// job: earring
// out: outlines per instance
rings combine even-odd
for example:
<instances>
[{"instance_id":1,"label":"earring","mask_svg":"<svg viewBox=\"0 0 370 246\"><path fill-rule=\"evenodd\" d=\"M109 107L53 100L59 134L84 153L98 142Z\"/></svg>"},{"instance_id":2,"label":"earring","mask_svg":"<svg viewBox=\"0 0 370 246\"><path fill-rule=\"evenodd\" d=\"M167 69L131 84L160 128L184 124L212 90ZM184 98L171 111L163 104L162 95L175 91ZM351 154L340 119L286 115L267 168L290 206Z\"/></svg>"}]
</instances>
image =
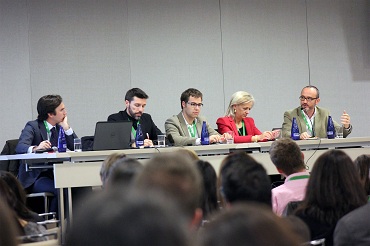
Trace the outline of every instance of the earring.
<instances>
[{"instance_id":1,"label":"earring","mask_svg":"<svg viewBox=\"0 0 370 246\"><path fill-rule=\"evenodd\" d=\"M234 113L236 113L236 109L234 107Z\"/></svg>"}]
</instances>

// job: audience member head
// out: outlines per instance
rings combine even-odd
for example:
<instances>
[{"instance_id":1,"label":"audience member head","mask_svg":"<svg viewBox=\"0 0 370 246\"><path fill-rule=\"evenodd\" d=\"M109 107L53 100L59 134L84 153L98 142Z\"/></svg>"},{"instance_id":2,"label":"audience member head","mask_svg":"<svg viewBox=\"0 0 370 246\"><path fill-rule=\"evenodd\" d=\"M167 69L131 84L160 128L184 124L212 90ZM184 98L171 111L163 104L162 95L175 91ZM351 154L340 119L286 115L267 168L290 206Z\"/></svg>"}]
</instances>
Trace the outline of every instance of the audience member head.
<instances>
[{"instance_id":1,"label":"audience member head","mask_svg":"<svg viewBox=\"0 0 370 246\"><path fill-rule=\"evenodd\" d=\"M180 156L175 153L161 153L149 160L142 171L137 177L137 186L146 190L159 190L163 192L168 196L173 198L178 204L190 220L190 224L194 226L198 225L202 218L202 212L200 208L200 204L201 196L203 193L201 180L201 176L199 172L192 161L188 158Z\"/></svg>"},{"instance_id":2,"label":"audience member head","mask_svg":"<svg viewBox=\"0 0 370 246\"><path fill-rule=\"evenodd\" d=\"M230 116L234 118L235 118L235 111L236 111L235 107L239 105L248 104L246 103L251 103L252 108L255 101L255 100L253 96L247 92L243 91L237 91L239 92L235 92L231 97L228 108L226 112L226 116Z\"/></svg>"},{"instance_id":3,"label":"audience member head","mask_svg":"<svg viewBox=\"0 0 370 246\"><path fill-rule=\"evenodd\" d=\"M49 114L56 115L56 109L62 102L63 101L61 96L59 95L45 95L38 100L37 106L38 116L38 120L42 120L41 121L48 119L49 115Z\"/></svg>"},{"instance_id":4,"label":"audience member head","mask_svg":"<svg viewBox=\"0 0 370 246\"><path fill-rule=\"evenodd\" d=\"M0 182L1 190L0 195L1 193L2 200L6 201L9 207L12 208L18 217L25 220L33 220L31 212L26 205L26 195L21 185L14 175L9 172L4 171L0 171Z\"/></svg>"},{"instance_id":5,"label":"audience member head","mask_svg":"<svg viewBox=\"0 0 370 246\"><path fill-rule=\"evenodd\" d=\"M296 142L289 138L283 138L277 140L272 143L269 152L270 158L273 163L276 167L279 173L283 174L284 176L288 176L294 173L301 172L305 171L305 166L304 161L303 154L300 149Z\"/></svg>"},{"instance_id":6,"label":"audience member head","mask_svg":"<svg viewBox=\"0 0 370 246\"><path fill-rule=\"evenodd\" d=\"M263 203L269 205L271 208L271 181L263 166L257 162L250 156L244 152L237 152L227 156L223 167L221 171L221 189L225 199L230 204L245 201L251 201Z\"/></svg>"},{"instance_id":7,"label":"audience member head","mask_svg":"<svg viewBox=\"0 0 370 246\"><path fill-rule=\"evenodd\" d=\"M199 159L198 155L197 154L194 150L186 148L181 148L177 150L176 149L176 154L177 152L180 156L181 155L185 156L189 158L193 161L198 161Z\"/></svg>"},{"instance_id":8,"label":"audience member head","mask_svg":"<svg viewBox=\"0 0 370 246\"><path fill-rule=\"evenodd\" d=\"M203 177L203 188L204 192L201 201L201 206L203 213L203 218L207 219L212 213L219 210L218 202L217 197L217 176L215 171L213 167L210 163L206 161L198 160L196 163L197 167L200 172L202 177Z\"/></svg>"},{"instance_id":9,"label":"audience member head","mask_svg":"<svg viewBox=\"0 0 370 246\"><path fill-rule=\"evenodd\" d=\"M16 239L16 236L20 233L18 233L16 224L15 223L15 217L13 214L13 212L4 201L3 199L0 199L0 245L13 246L19 245Z\"/></svg>"},{"instance_id":10,"label":"audience member head","mask_svg":"<svg viewBox=\"0 0 370 246\"><path fill-rule=\"evenodd\" d=\"M314 164L306 190L306 194L302 204L298 207L296 213L303 213L315 219L319 222L331 225L335 224L340 218L349 212L367 203L367 198L360 182L359 176L352 161L349 156L340 150L329 150L321 155Z\"/></svg>"},{"instance_id":11,"label":"audience member head","mask_svg":"<svg viewBox=\"0 0 370 246\"><path fill-rule=\"evenodd\" d=\"M108 245L134 246L149 245L174 245L185 246L189 245L186 225L186 221L181 213L173 202L165 197L160 193L139 191L135 189L110 189L106 192L98 193L87 202L89 206L80 207L75 216L71 230L67 233L66 240L66 245L89 245L93 246Z\"/></svg>"},{"instance_id":12,"label":"audience member head","mask_svg":"<svg viewBox=\"0 0 370 246\"><path fill-rule=\"evenodd\" d=\"M370 155L362 155L358 157L357 157L354 162L356 168L359 173L360 177L360 180L364 187L367 195L370 195Z\"/></svg>"},{"instance_id":13,"label":"audience member head","mask_svg":"<svg viewBox=\"0 0 370 246\"><path fill-rule=\"evenodd\" d=\"M202 97L203 97L202 93L198 90L194 88L190 88L186 90L181 94L180 99L181 108L183 109L186 106L183 104L187 104L189 101L190 97L196 98L196 99L200 98L201 100L199 101L202 101Z\"/></svg>"},{"instance_id":14,"label":"audience member head","mask_svg":"<svg viewBox=\"0 0 370 246\"><path fill-rule=\"evenodd\" d=\"M127 157L126 156L125 154L115 153L110 155L103 161L100 172L100 176L102 183L103 187L105 186L106 182L111 170L112 164L119 159Z\"/></svg>"},{"instance_id":15,"label":"audience member head","mask_svg":"<svg viewBox=\"0 0 370 246\"><path fill-rule=\"evenodd\" d=\"M143 167L143 166L138 160L124 157L117 160L113 163L108 173L106 181L106 185L109 187L120 186L120 185L129 186L132 182L138 173L142 171Z\"/></svg>"},{"instance_id":16,"label":"audience member head","mask_svg":"<svg viewBox=\"0 0 370 246\"><path fill-rule=\"evenodd\" d=\"M257 246L274 245L278 246L293 245L299 245L300 239L293 233L289 229L289 225L283 220L274 214L269 207L259 204L242 203L244 204L238 204L226 210L222 210L218 215L205 226L199 236L199 246L222 246L226 245L241 246Z\"/></svg>"}]
</instances>

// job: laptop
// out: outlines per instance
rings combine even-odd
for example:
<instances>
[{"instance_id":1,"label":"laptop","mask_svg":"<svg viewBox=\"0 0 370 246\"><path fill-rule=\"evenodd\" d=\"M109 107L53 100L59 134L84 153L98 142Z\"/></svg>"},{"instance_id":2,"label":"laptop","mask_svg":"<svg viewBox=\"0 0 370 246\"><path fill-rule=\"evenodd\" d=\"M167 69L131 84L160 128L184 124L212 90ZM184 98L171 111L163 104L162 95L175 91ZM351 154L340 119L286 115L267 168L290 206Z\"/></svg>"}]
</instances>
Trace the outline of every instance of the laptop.
<instances>
[{"instance_id":1,"label":"laptop","mask_svg":"<svg viewBox=\"0 0 370 246\"><path fill-rule=\"evenodd\" d=\"M130 148L131 136L132 122L126 121L120 122L97 122L96 124L95 133L94 137L93 150L111 150L126 149Z\"/></svg>"}]
</instances>

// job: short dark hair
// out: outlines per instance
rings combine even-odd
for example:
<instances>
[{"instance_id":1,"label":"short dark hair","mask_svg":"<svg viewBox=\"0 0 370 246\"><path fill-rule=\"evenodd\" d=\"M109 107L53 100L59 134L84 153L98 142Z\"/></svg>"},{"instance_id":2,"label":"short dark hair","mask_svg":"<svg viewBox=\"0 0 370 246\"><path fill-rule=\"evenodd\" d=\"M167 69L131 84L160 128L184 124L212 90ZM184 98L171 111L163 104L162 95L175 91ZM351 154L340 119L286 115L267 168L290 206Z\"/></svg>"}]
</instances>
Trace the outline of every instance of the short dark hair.
<instances>
[{"instance_id":1,"label":"short dark hair","mask_svg":"<svg viewBox=\"0 0 370 246\"><path fill-rule=\"evenodd\" d=\"M135 96L136 97L142 99L148 99L149 97L144 91L139 88L133 88L127 91L125 96L125 100L127 100L131 102Z\"/></svg>"},{"instance_id":2,"label":"short dark hair","mask_svg":"<svg viewBox=\"0 0 370 246\"><path fill-rule=\"evenodd\" d=\"M201 98L201 100L203 96L201 92L198 90L194 88L190 88L186 90L181 94L180 98L180 102L181 108L183 108L182 105L183 100L186 104L189 100L190 96L192 96L196 98Z\"/></svg>"},{"instance_id":3,"label":"short dark hair","mask_svg":"<svg viewBox=\"0 0 370 246\"><path fill-rule=\"evenodd\" d=\"M315 86L311 85L307 85L309 86L306 86L303 88L302 89L303 92L303 89L307 88L311 88L315 89L317 93L316 98L319 98L319 89Z\"/></svg>"},{"instance_id":4,"label":"short dark hair","mask_svg":"<svg viewBox=\"0 0 370 246\"><path fill-rule=\"evenodd\" d=\"M55 110L62 102L63 101L61 96L59 95L45 95L38 100L37 106L38 116L37 118L42 121L47 119L49 117L48 114L51 113L55 115L56 114Z\"/></svg>"},{"instance_id":5,"label":"short dark hair","mask_svg":"<svg viewBox=\"0 0 370 246\"><path fill-rule=\"evenodd\" d=\"M138 175L136 181L136 185L141 188L146 189L160 190L176 201L188 217L192 218L197 208L200 208L200 200L203 192L200 173L197 169L192 160L184 155L179 155L175 153L162 153L149 160L142 171Z\"/></svg>"},{"instance_id":6,"label":"short dark hair","mask_svg":"<svg viewBox=\"0 0 370 246\"><path fill-rule=\"evenodd\" d=\"M245 152L237 152L226 157L224 165L221 170L221 176L222 192L227 202L232 203L243 201L251 201L265 203L271 207L271 182L264 167Z\"/></svg>"},{"instance_id":7,"label":"short dark hair","mask_svg":"<svg viewBox=\"0 0 370 246\"><path fill-rule=\"evenodd\" d=\"M199 236L199 245L206 246L222 246L226 245L241 246L253 246L276 245L282 246L289 245L299 245L301 240L291 231L287 222L273 213L269 207L264 205L251 203L240 203L228 209L223 210L214 217L204 228Z\"/></svg>"},{"instance_id":8,"label":"short dark hair","mask_svg":"<svg viewBox=\"0 0 370 246\"><path fill-rule=\"evenodd\" d=\"M270 158L273 163L276 167L284 172L288 176L292 174L300 171L305 168L304 159L303 161L302 153L299 147L296 142L289 138L283 138L277 140L272 143L269 152Z\"/></svg>"},{"instance_id":9,"label":"short dark hair","mask_svg":"<svg viewBox=\"0 0 370 246\"><path fill-rule=\"evenodd\" d=\"M106 184L111 187L116 186L130 186L134 179L137 175L140 171L141 172L144 167L137 159L129 158L125 157L117 160L113 163L109 171L108 172L107 177Z\"/></svg>"}]
</instances>

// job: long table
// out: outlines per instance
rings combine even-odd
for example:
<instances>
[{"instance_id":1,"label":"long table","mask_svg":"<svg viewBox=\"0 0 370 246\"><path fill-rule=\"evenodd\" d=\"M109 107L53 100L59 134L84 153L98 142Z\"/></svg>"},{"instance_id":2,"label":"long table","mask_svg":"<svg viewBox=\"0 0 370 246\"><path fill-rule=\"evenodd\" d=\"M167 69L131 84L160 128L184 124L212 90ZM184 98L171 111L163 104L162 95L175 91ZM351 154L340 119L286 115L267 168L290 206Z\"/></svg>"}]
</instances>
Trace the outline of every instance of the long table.
<instances>
[{"instance_id":1,"label":"long table","mask_svg":"<svg viewBox=\"0 0 370 246\"><path fill-rule=\"evenodd\" d=\"M128 157L138 159L144 163L149 159L157 154L176 151L181 148L186 148L195 151L201 159L210 162L217 172L223 159L229 154L236 151L245 151L251 154L254 159L263 165L269 175L278 174L276 169L269 157L268 151L272 143L270 140L269 142L234 144L219 144L203 146L170 147L160 148L131 149L99 151L77 152L30 154L25 154L0 156L0 160L20 160L26 163L30 169L44 167L50 163L56 163L51 166L54 171L55 186L59 191L59 195L61 226L63 230L65 216L63 190L67 189L67 205L69 212L69 221L72 221L72 208L71 187L100 186L101 184L99 173L101 162L113 153L124 153ZM353 160L358 156L364 154L370 154L370 137L359 137L355 138L333 139L302 140L296 141L304 154L306 166L310 170L318 157L329 149L340 148L350 156Z\"/></svg>"}]
</instances>

